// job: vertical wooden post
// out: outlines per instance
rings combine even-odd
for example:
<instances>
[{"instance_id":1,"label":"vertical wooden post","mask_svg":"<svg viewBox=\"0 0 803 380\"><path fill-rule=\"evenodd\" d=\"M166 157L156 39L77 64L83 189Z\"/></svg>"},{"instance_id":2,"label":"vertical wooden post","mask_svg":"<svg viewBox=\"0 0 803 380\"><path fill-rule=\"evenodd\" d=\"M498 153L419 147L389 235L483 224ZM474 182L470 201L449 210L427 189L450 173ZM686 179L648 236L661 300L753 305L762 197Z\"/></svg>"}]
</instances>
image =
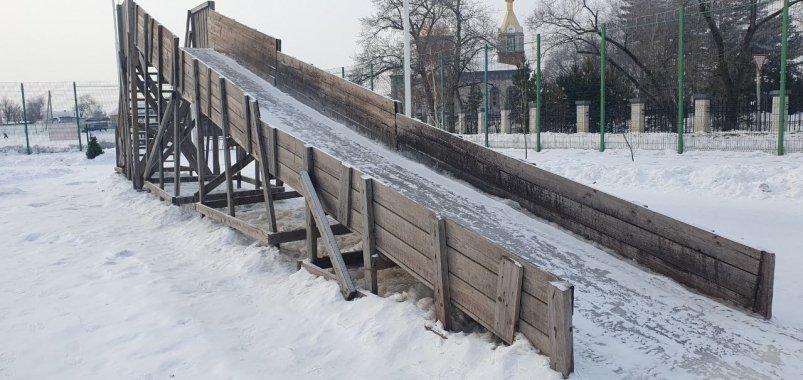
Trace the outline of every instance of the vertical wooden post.
<instances>
[{"instance_id":1,"label":"vertical wooden post","mask_svg":"<svg viewBox=\"0 0 803 380\"><path fill-rule=\"evenodd\" d=\"M143 54L145 58L142 62L141 66L143 81L142 91L144 100L144 127L145 149L142 162L137 159L137 166L141 167L148 160L148 156L151 148L151 143L156 143L151 141L149 136L152 112L149 101L150 97L150 66L149 62L150 58L150 18L148 14L145 14L143 30L144 38L144 50ZM145 173L142 167L139 169L144 181L150 173Z\"/></svg>"},{"instance_id":2,"label":"vertical wooden post","mask_svg":"<svg viewBox=\"0 0 803 380\"><path fill-rule=\"evenodd\" d=\"M198 198L198 202L202 204L205 202L206 195L205 186L205 175L207 174L204 168L206 161L204 149L204 132L201 117L201 95L199 75L199 61L193 58L194 97L194 112L196 136L197 166L197 171L199 183Z\"/></svg>"},{"instance_id":3,"label":"vertical wooden post","mask_svg":"<svg viewBox=\"0 0 803 380\"><path fill-rule=\"evenodd\" d=\"M131 142L130 157L131 176L133 183L134 189L142 189L143 186L139 162L140 148L140 142L139 138L140 130L140 126L138 120L138 97L137 82L138 82L136 61L138 56L136 46L137 17L135 13L135 5L132 0L129 4L128 18L129 24L128 38L129 44L128 56L131 111L131 136L129 137Z\"/></svg>"},{"instance_id":4,"label":"vertical wooden post","mask_svg":"<svg viewBox=\"0 0 803 380\"><path fill-rule=\"evenodd\" d=\"M339 182L339 188L338 199L339 203L338 216L339 222L345 226L349 226L350 222L351 196L351 186L352 168L344 164L341 167Z\"/></svg>"},{"instance_id":5,"label":"vertical wooden post","mask_svg":"<svg viewBox=\"0 0 803 380\"><path fill-rule=\"evenodd\" d=\"M363 226L362 236L363 240L364 274L366 285L372 293L378 294L378 288L377 271L375 265L376 256L374 224L373 189L373 179L366 176L362 176L362 199L361 210Z\"/></svg>"},{"instance_id":6,"label":"vertical wooden post","mask_svg":"<svg viewBox=\"0 0 803 380\"><path fill-rule=\"evenodd\" d=\"M433 221L431 233L433 252L433 283L435 303L435 311L437 319L441 322L445 330L452 330L450 291L449 287L448 254L445 225L445 220L436 215Z\"/></svg>"},{"instance_id":7,"label":"vertical wooden post","mask_svg":"<svg viewBox=\"0 0 803 380\"><path fill-rule=\"evenodd\" d=\"M160 125L162 125L165 105L164 103L162 85L162 77L164 68L163 45L163 26L159 24L157 31L157 71L157 93L158 103L157 101L159 119L158 120ZM164 167L164 145L162 136L159 136L158 142L159 146L158 152L159 156L157 157L159 165L159 183L160 189L164 190L164 182L165 178Z\"/></svg>"},{"instance_id":8,"label":"vertical wooden post","mask_svg":"<svg viewBox=\"0 0 803 380\"><path fill-rule=\"evenodd\" d=\"M314 264L319 259L317 249L317 238L316 229L317 229L315 220L311 210L308 204L305 204L306 213L305 213L307 229L306 243L309 261ZM304 149L303 164L303 170L307 172L312 179L313 177L313 170L314 166L313 157L313 149L311 146L305 145ZM273 143L276 144L275 133L275 128L274 130L274 138ZM274 166L278 163L274 162Z\"/></svg>"},{"instance_id":9,"label":"vertical wooden post","mask_svg":"<svg viewBox=\"0 0 803 380\"><path fill-rule=\"evenodd\" d=\"M551 349L551 356L550 367L566 376L574 371L573 352L573 339L572 324L573 302L573 286L565 282L551 282L547 290L548 298L549 338Z\"/></svg>"},{"instance_id":10,"label":"vertical wooden post","mask_svg":"<svg viewBox=\"0 0 803 380\"><path fill-rule=\"evenodd\" d=\"M222 76L219 80L222 121L224 148L225 153L224 156L226 184L227 200L229 215L235 216L235 205L233 199L232 168L230 155L228 154L230 146L230 130L228 106L226 86L227 86L227 81Z\"/></svg>"},{"instance_id":11,"label":"vertical wooden post","mask_svg":"<svg viewBox=\"0 0 803 380\"><path fill-rule=\"evenodd\" d=\"M273 201L273 193L269 178L271 173L268 172L270 165L269 153L267 148L268 144L265 140L265 135L260 115L259 104L255 99L251 108L253 116L252 119L257 136L257 143L259 151L260 160L263 164L258 166L262 171L265 181L263 188L265 203L269 221L269 232L277 232L277 226Z\"/></svg>"},{"instance_id":12,"label":"vertical wooden post","mask_svg":"<svg viewBox=\"0 0 803 380\"><path fill-rule=\"evenodd\" d=\"M772 314L772 306L774 282L775 254L762 251L760 259L758 285L756 290L755 301L753 311L767 319L770 319Z\"/></svg>"},{"instance_id":13,"label":"vertical wooden post","mask_svg":"<svg viewBox=\"0 0 803 380\"><path fill-rule=\"evenodd\" d=\"M245 156L244 150L240 146L236 145L235 146L236 156L237 162L239 162L243 160ZM242 187L242 170L240 170L237 174L237 189L241 189Z\"/></svg>"},{"instance_id":14,"label":"vertical wooden post","mask_svg":"<svg viewBox=\"0 0 803 380\"><path fill-rule=\"evenodd\" d=\"M243 95L243 106L245 123L246 135L245 152L248 156L252 154L253 141L252 130L252 114L250 109L251 103L249 95Z\"/></svg>"},{"instance_id":15,"label":"vertical wooden post","mask_svg":"<svg viewBox=\"0 0 803 380\"><path fill-rule=\"evenodd\" d=\"M182 75L183 61L180 52L179 41L178 37L173 37L174 56L173 61L173 85L174 87L172 95L173 101L173 124L174 128L173 145L173 160L174 192L174 196L178 197L181 193L180 187L181 183L181 147L183 127L187 126L183 123L179 124L180 120L179 112L182 95L177 85Z\"/></svg>"},{"instance_id":16,"label":"vertical wooden post","mask_svg":"<svg viewBox=\"0 0 803 380\"><path fill-rule=\"evenodd\" d=\"M219 175L221 173L220 162L220 149L219 142L220 136L217 128L212 128L212 170L215 175ZM208 91L207 96L207 117L211 117L212 113L212 68L207 68L207 87Z\"/></svg>"},{"instance_id":17,"label":"vertical wooden post","mask_svg":"<svg viewBox=\"0 0 803 380\"><path fill-rule=\"evenodd\" d=\"M278 178L278 170L279 166L278 151L279 147L278 142L278 131L274 128L270 128L269 133L269 143L271 148L270 153L272 157L270 169L275 179L276 186L282 186L282 182ZM267 178L265 180L269 182Z\"/></svg>"},{"instance_id":18,"label":"vertical wooden post","mask_svg":"<svg viewBox=\"0 0 803 380\"><path fill-rule=\"evenodd\" d=\"M497 293L494 318L494 329L501 338L509 344L513 342L515 335L516 326L519 319L521 294L523 275L523 268L519 263L505 257L500 260L497 281Z\"/></svg>"}]
</instances>

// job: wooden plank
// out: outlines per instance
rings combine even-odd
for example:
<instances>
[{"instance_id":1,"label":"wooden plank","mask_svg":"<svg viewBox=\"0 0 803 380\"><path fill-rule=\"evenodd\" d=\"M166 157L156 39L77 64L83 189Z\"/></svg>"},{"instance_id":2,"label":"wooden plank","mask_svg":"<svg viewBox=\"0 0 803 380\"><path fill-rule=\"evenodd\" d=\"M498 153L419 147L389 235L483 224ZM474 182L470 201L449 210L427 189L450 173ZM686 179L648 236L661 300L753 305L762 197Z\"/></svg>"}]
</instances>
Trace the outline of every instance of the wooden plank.
<instances>
[{"instance_id":1,"label":"wooden plank","mask_svg":"<svg viewBox=\"0 0 803 380\"><path fill-rule=\"evenodd\" d=\"M540 352L545 355L552 357L551 347L549 339L549 336L540 331L522 319L519 323L519 329Z\"/></svg>"},{"instance_id":2,"label":"wooden plank","mask_svg":"<svg viewBox=\"0 0 803 380\"><path fill-rule=\"evenodd\" d=\"M317 231L316 221L312 209L307 203L305 211L306 229L307 234L306 245L308 258L311 262L315 262L318 258L317 247L317 236L315 231ZM313 159L313 148L306 145L304 152L303 170L308 172L312 170L314 166ZM298 182L300 186L303 186L300 174ZM309 194L302 193L305 197Z\"/></svg>"},{"instance_id":3,"label":"wooden plank","mask_svg":"<svg viewBox=\"0 0 803 380\"><path fill-rule=\"evenodd\" d=\"M762 250L761 267L758 285L756 291L755 301L753 311L766 319L770 319L772 315L772 308L774 281L775 257L775 253L763 252Z\"/></svg>"},{"instance_id":4,"label":"wooden plank","mask_svg":"<svg viewBox=\"0 0 803 380\"><path fill-rule=\"evenodd\" d=\"M574 368L573 353L573 331L572 327L573 299L573 286L564 282L553 282L550 291L550 298L548 304L549 309L550 331L549 335L551 348L551 356L550 367L566 376L572 372Z\"/></svg>"},{"instance_id":5,"label":"wooden plank","mask_svg":"<svg viewBox=\"0 0 803 380\"><path fill-rule=\"evenodd\" d=\"M437 320L441 321L443 328L448 331L452 329L451 310L451 299L449 287L449 270L448 253L446 239L445 221L441 217L437 216L433 219L432 228L433 275L434 275L433 281L435 305L435 311Z\"/></svg>"},{"instance_id":6,"label":"wooden plank","mask_svg":"<svg viewBox=\"0 0 803 380\"><path fill-rule=\"evenodd\" d=\"M363 225L362 233L364 262L364 277L368 288L374 294L378 294L377 272L374 264L374 260L376 253L376 247L374 228L373 186L373 179L364 175L362 178L362 189L361 206Z\"/></svg>"},{"instance_id":7,"label":"wooden plank","mask_svg":"<svg viewBox=\"0 0 803 380\"><path fill-rule=\"evenodd\" d=\"M401 266L405 267L408 271L428 286L432 287L433 269L432 261L415 249L407 244L404 240L400 239L377 224L376 223L374 229L375 235L376 247L381 253Z\"/></svg>"},{"instance_id":8,"label":"wooden plank","mask_svg":"<svg viewBox=\"0 0 803 380\"><path fill-rule=\"evenodd\" d=\"M523 283L523 290L542 300L547 300L547 283L558 279L557 277L540 269L525 259L514 257L504 249L462 226L448 219L446 223L447 233L447 244L473 261L487 269L494 274L498 273L498 264L502 258L508 257L518 261L525 267Z\"/></svg>"},{"instance_id":9,"label":"wooden plank","mask_svg":"<svg viewBox=\"0 0 803 380\"><path fill-rule=\"evenodd\" d=\"M163 201L169 204L172 204L173 196L168 193L162 189L157 185L149 181L144 181L144 189L156 195Z\"/></svg>"},{"instance_id":10,"label":"wooden plank","mask_svg":"<svg viewBox=\"0 0 803 380\"><path fill-rule=\"evenodd\" d=\"M349 217L351 209L351 178L352 168L344 164L340 173L338 198L339 204L337 216L340 222L345 225L349 225Z\"/></svg>"},{"instance_id":11,"label":"wooden plank","mask_svg":"<svg viewBox=\"0 0 803 380\"><path fill-rule=\"evenodd\" d=\"M234 229L245 235L254 239L264 244L268 244L266 233L261 229L246 222L199 203L195 203L194 206L196 211L209 218Z\"/></svg>"},{"instance_id":12,"label":"wooden plank","mask_svg":"<svg viewBox=\"0 0 803 380\"><path fill-rule=\"evenodd\" d=\"M252 130L253 132L252 125L253 127L252 118L253 116L251 110L251 101L249 96L243 94L243 104L242 106L244 110L244 124L246 131L246 139L244 149L247 154L252 154L253 141Z\"/></svg>"},{"instance_id":13,"label":"wooden plank","mask_svg":"<svg viewBox=\"0 0 803 380\"><path fill-rule=\"evenodd\" d=\"M641 248L653 252L659 251L660 247L670 247L668 260L673 260L672 265L677 265L693 271L697 271L697 275L709 278L713 276L716 283L724 274L731 278L728 282L728 288L739 292L744 296L756 288L746 284L745 277L711 261L708 257L718 260L750 273L756 273L758 269L755 250L750 249L733 242L725 241L713 234L684 224L608 195L582 186L573 186L573 198L578 202L589 202L596 199L596 204L588 203L592 209L607 208L606 212L635 224L635 216L641 215L640 219L646 220L649 224L643 227L652 231L659 231L662 238L653 240L648 250L642 243ZM557 191L567 186L568 181L548 173L537 172L537 168L496 155L496 161L489 160L488 165L496 165L497 171L484 179L493 182L495 177L501 188L507 189L513 193L523 193L514 189L522 188L514 182L522 180L504 171L509 170L520 175L522 173L539 174L528 181L538 184L540 190L536 189L520 196L533 200L533 195L540 196L550 193L539 186L547 186L551 189ZM479 154L484 150L450 136L449 141L427 151L432 152L457 149L448 145L465 145L471 149L469 154L475 162L495 153ZM611 229L625 231L614 236L626 236L633 234L644 236L644 233L634 233L635 225L619 224L630 229L621 229L608 223L598 223ZM552 197L541 201L544 205L555 204L565 207L571 199L567 198L557 201ZM420 128L427 131L426 137L420 140L433 141L441 140L432 135L447 135L430 130L433 128ZM682 243L688 246L678 247L674 239L697 239L696 244ZM700 263L687 265L676 260L695 260ZM482 171L460 166L464 172L477 173ZM600 199L622 203L615 206L611 203L604 205ZM730 251L751 250L744 255L735 254ZM399 122L400 133L404 134L404 122ZM665 227L655 227L662 219ZM409 140L412 145L419 145L417 141ZM662 260L667 260L663 255L656 255ZM707 239L708 248L701 244ZM695 251L702 251L706 255L701 255ZM552 220L561 223L559 214L558 219ZM673 235L670 240L669 233Z\"/></svg>"},{"instance_id":14,"label":"wooden plank","mask_svg":"<svg viewBox=\"0 0 803 380\"><path fill-rule=\"evenodd\" d=\"M269 158L270 156L267 150L267 143L265 139L258 101L254 98L252 107L254 128L256 129L259 155L262 165L258 165L262 171L263 178L265 178L265 183L263 187L266 211L269 219L269 231L274 232L278 231L273 198L270 190L270 175L269 171L270 163Z\"/></svg>"},{"instance_id":15,"label":"wooden plank","mask_svg":"<svg viewBox=\"0 0 803 380\"><path fill-rule=\"evenodd\" d=\"M229 141L230 137L229 114L228 112L227 97L223 96L220 104L223 116L222 126L223 130L225 175L226 190L229 215L235 217L235 206L233 200L233 196L232 169L231 158L229 153L230 149ZM227 89L227 82L224 78L220 78L219 83L222 93L225 94Z\"/></svg>"},{"instance_id":16,"label":"wooden plank","mask_svg":"<svg viewBox=\"0 0 803 380\"><path fill-rule=\"evenodd\" d=\"M494 323L495 330L506 343L511 344L514 340L517 322L519 318L520 304L523 275L523 267L519 263L508 258L503 258L500 262L499 267Z\"/></svg>"},{"instance_id":17,"label":"wooden plank","mask_svg":"<svg viewBox=\"0 0 803 380\"><path fill-rule=\"evenodd\" d=\"M282 243L300 241L305 240L307 235L306 229L296 229L298 230L281 231L270 233L268 233L268 241L267 245L271 245L274 246ZM335 236L344 235L352 232L346 227L340 224L331 225L332 232ZM315 237L319 237L320 233L316 229L313 233Z\"/></svg>"},{"instance_id":18,"label":"wooden plank","mask_svg":"<svg viewBox=\"0 0 803 380\"><path fill-rule=\"evenodd\" d=\"M199 61L197 59L193 59L193 68L192 68L194 88L194 101L195 105L194 110L196 138L196 157L197 165L196 170L199 175L199 182L198 199L201 204L205 201L206 190L204 181L204 177L207 173L204 169L206 166L206 162L205 153L203 147L204 137L203 128L201 125L201 113L200 106L201 102L200 83L199 79L200 73Z\"/></svg>"},{"instance_id":19,"label":"wooden plank","mask_svg":"<svg viewBox=\"0 0 803 380\"><path fill-rule=\"evenodd\" d=\"M746 275L710 260L707 256L696 254L690 250L674 245L666 239L649 242L643 239L651 235L638 232L633 225L623 224L608 216L598 213L595 220L592 213L589 214L590 209L586 208L584 212L577 211L573 212L574 217L587 218L587 223L596 228L606 229L611 233L621 236L623 231L636 238L641 239L639 244L643 249L648 245L655 248L644 251L665 252L660 257L664 257L663 260L669 259L674 260L674 264L688 270L697 271L697 275L712 278L732 290L740 292L744 296L751 295L755 288L750 285L751 281L747 280ZM484 186L493 193L497 195L507 196L520 202L527 207L527 201L532 200L544 195L544 193L535 191L520 194L499 192L499 190L488 189L485 182L490 181L499 183L499 179L494 176L481 180L464 177L477 186ZM538 202L553 208L556 203L563 211L568 207L584 207L568 200L556 201L553 195ZM469 167L477 160L461 160L461 169L451 168L459 174L469 172L473 173L482 172ZM548 219L566 227L568 220L562 213ZM430 150L434 155L438 151L448 151L448 147L441 145ZM542 211L528 208L539 216L543 216ZM608 218L603 221L597 221L598 218ZM697 263L690 263L689 260L698 260ZM657 247L666 247L661 249Z\"/></svg>"},{"instance_id":20,"label":"wooden plank","mask_svg":"<svg viewBox=\"0 0 803 380\"><path fill-rule=\"evenodd\" d=\"M316 192L308 172L304 171L301 175L300 181L302 186L299 190L305 198L308 206L317 225L329 257L333 263L333 267L337 276L337 280L340 286L341 293L346 300L352 300L357 294L356 287L354 286L353 281L346 267L334 236L327 221L325 213Z\"/></svg>"},{"instance_id":21,"label":"wooden plank","mask_svg":"<svg viewBox=\"0 0 803 380\"><path fill-rule=\"evenodd\" d=\"M420 204L404 196L388 186L383 184L379 181L374 181L374 191L375 201L389 210L393 210L398 215L423 231L429 231L430 220L434 217L434 213Z\"/></svg>"}]
</instances>

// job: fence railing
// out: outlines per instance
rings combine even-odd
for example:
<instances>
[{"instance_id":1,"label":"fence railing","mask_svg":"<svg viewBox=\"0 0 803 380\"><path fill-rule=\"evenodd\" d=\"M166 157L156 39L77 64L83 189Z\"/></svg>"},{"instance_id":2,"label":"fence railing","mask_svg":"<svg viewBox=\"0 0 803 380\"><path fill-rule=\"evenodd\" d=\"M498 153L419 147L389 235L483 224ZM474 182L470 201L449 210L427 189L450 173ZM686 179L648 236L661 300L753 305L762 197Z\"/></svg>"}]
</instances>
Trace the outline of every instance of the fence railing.
<instances>
[{"instance_id":1,"label":"fence railing","mask_svg":"<svg viewBox=\"0 0 803 380\"><path fill-rule=\"evenodd\" d=\"M0 152L15 151L29 154L75 150L83 150L90 136L95 136L101 144L107 147L114 146L114 130L117 123L117 112L119 96L119 88L117 82L33 82L29 83L0 83Z\"/></svg>"}]
</instances>

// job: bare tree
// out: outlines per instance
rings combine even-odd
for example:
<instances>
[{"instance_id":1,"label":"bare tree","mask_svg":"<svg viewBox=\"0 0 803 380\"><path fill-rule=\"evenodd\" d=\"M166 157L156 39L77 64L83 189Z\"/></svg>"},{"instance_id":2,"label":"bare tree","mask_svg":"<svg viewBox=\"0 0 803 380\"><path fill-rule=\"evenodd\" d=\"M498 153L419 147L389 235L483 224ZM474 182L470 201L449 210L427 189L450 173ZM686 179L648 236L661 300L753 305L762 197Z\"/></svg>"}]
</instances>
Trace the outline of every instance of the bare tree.
<instances>
[{"instance_id":1,"label":"bare tree","mask_svg":"<svg viewBox=\"0 0 803 380\"><path fill-rule=\"evenodd\" d=\"M550 48L569 47L577 54L599 56L601 27L606 22L610 24L606 39L609 51L607 63L624 76L645 99L668 109L676 105L675 82L677 78L677 51L678 37L677 10L682 6L703 21L688 23L684 32L687 36L687 95L698 90L715 92L725 98L726 106L735 108L740 96L749 85L753 69L750 60L759 29L778 27L779 9L771 9L756 0L750 0L735 8L731 1L714 0L622 0L615 11L612 4L587 0L541 0L538 8L528 19L528 26L543 33ZM791 0L791 6L803 0ZM731 112L729 116L735 118L737 113ZM725 124L736 126L734 121ZM716 13L711 9L722 9ZM716 52L712 56L708 51ZM670 118L676 119L670 112Z\"/></svg>"},{"instance_id":2,"label":"bare tree","mask_svg":"<svg viewBox=\"0 0 803 380\"><path fill-rule=\"evenodd\" d=\"M22 109L20 105L14 101L6 97L0 100L0 111L2 114L3 119L6 124L14 122L19 122L22 118Z\"/></svg>"},{"instance_id":3,"label":"bare tree","mask_svg":"<svg viewBox=\"0 0 803 380\"><path fill-rule=\"evenodd\" d=\"M79 114L81 118L103 117L105 114L104 110L102 106L92 95L88 94L84 94L79 97L79 102L78 106L79 110Z\"/></svg>"},{"instance_id":4,"label":"bare tree","mask_svg":"<svg viewBox=\"0 0 803 380\"><path fill-rule=\"evenodd\" d=\"M25 108L27 122L34 123L41 121L44 116L45 100L43 96L39 96L27 100L26 103L26 110Z\"/></svg>"},{"instance_id":5,"label":"bare tree","mask_svg":"<svg viewBox=\"0 0 803 380\"><path fill-rule=\"evenodd\" d=\"M489 16L489 9L478 0L410 0L412 53L412 71L423 92L425 109L430 113L439 108L440 96L443 96L448 112L452 113L455 101L463 105L458 95L460 73L472 70L472 63L487 43L495 43L493 24ZM367 79L367 68L370 63L374 65L376 75L399 72L402 68L403 48L402 0L371 0L376 12L370 16L362 19L362 30L359 43L362 49L355 58L361 68L352 75L352 81L362 82ZM444 66L444 95L439 94L439 86L436 82L440 77L441 58Z\"/></svg>"}]
</instances>

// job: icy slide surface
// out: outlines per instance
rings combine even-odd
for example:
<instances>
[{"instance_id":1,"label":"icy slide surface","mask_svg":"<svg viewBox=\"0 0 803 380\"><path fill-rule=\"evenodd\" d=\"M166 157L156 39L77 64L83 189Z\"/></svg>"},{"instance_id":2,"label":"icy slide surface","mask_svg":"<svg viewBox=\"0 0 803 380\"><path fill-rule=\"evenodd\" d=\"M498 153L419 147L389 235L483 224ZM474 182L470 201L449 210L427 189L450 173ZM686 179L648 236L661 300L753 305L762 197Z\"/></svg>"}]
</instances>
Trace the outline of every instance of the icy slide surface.
<instances>
[{"instance_id":1,"label":"icy slide surface","mask_svg":"<svg viewBox=\"0 0 803 380\"><path fill-rule=\"evenodd\" d=\"M446 217L460 221L513 252L575 284L574 338L575 342L576 378L641 378L648 376L679 378L795 378L803 374L803 330L799 323L783 324L773 320L765 321L730 308L688 290L671 280L644 270L525 212L512 202L490 197L463 183L431 169L359 135L343 125L335 122L280 91L227 57L208 49L187 49L189 53L205 63L259 101L262 120L315 146L359 169Z\"/></svg>"}]
</instances>

